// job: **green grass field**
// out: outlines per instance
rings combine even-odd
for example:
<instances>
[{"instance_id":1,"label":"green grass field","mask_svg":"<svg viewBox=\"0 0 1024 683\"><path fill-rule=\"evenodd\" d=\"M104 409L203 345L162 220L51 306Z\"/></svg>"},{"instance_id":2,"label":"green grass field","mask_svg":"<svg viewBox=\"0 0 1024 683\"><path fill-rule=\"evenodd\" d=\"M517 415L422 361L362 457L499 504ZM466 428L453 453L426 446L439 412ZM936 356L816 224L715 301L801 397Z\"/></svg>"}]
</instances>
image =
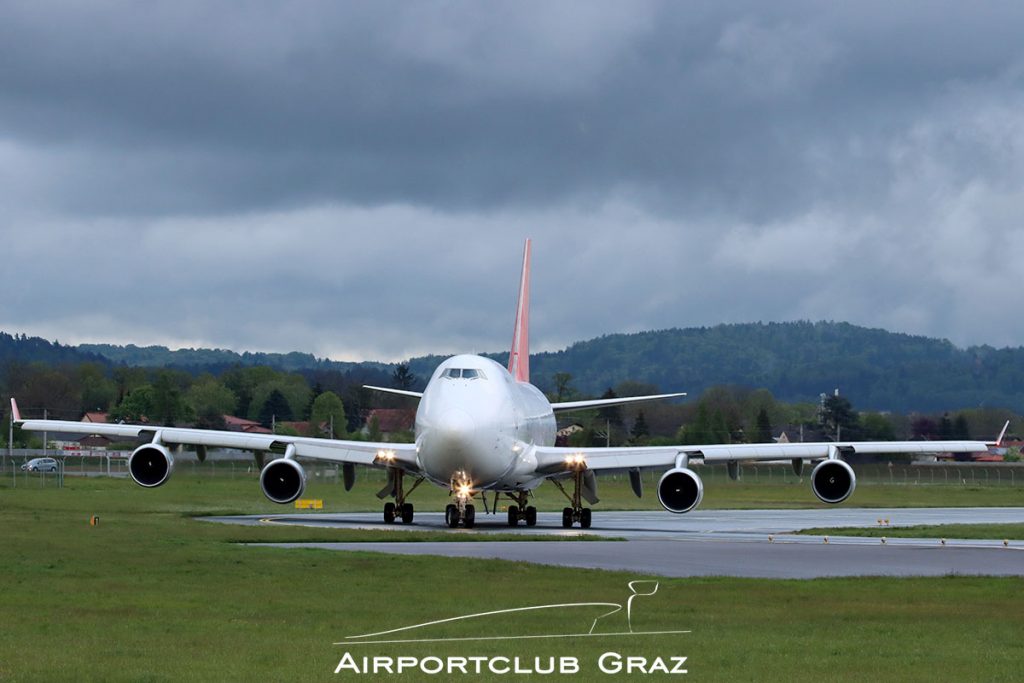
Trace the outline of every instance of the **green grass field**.
<instances>
[{"instance_id":1,"label":"green grass field","mask_svg":"<svg viewBox=\"0 0 1024 683\"><path fill-rule=\"evenodd\" d=\"M254 513L283 511L262 498L253 479L177 477L159 490L142 490L125 480L68 478L66 488L0 485L0 576L4 577L0 605L0 680L117 680L136 681L347 680L355 677L332 674L344 649L332 644L346 636L480 611L548 603L625 600L632 574L539 567L520 563L245 547L234 541L392 538L392 532L233 527L194 520L192 515L228 511ZM355 655L428 655L577 656L582 670L575 680L618 679L596 671L597 657L609 650L633 656L688 655L689 677L701 680L1019 680L1024 651L1024 579L951 577L939 579L850 579L799 581L728 579L662 579L658 596L635 602L635 630L692 630L692 634L626 639L620 637L347 647ZM597 613L567 610L528 618L522 616L435 628L434 637L494 636L586 631ZM877 486L857 489L858 503L884 499L884 504L1014 504L1018 491L999 488L923 493L924 487ZM707 503L761 507L770 503L815 506L801 486L725 484L707 489ZM327 509L379 509L368 483L347 495L336 485L312 484L308 496L324 498ZM444 493L430 488L415 499L420 510L441 509ZM624 484L601 490L613 507L634 499ZM617 614L599 627L606 632L625 629L625 619ZM540 506L561 507L554 490L537 497ZM440 680L445 677L408 674L396 680ZM98 527L87 524L91 514L101 517Z\"/></svg>"}]
</instances>

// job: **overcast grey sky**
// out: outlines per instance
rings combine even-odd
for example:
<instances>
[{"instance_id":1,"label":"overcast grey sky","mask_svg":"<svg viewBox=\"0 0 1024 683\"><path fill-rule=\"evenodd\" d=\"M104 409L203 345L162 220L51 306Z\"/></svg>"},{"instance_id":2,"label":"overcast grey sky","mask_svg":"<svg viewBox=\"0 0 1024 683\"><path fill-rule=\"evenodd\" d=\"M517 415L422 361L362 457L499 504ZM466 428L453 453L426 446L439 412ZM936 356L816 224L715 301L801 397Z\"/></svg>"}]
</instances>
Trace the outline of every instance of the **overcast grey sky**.
<instances>
[{"instance_id":1,"label":"overcast grey sky","mask_svg":"<svg viewBox=\"0 0 1024 683\"><path fill-rule=\"evenodd\" d=\"M523 239L534 238L533 339L535 349L553 349L604 333L758 320L830 319L948 338L959 344L1020 345L1024 339L1020 300L1024 247L1024 9L1021 3L623 2L177 2L2 2L0 8L0 329L62 340L309 352L338 359L395 359L426 352L497 351L509 345Z\"/></svg>"}]
</instances>

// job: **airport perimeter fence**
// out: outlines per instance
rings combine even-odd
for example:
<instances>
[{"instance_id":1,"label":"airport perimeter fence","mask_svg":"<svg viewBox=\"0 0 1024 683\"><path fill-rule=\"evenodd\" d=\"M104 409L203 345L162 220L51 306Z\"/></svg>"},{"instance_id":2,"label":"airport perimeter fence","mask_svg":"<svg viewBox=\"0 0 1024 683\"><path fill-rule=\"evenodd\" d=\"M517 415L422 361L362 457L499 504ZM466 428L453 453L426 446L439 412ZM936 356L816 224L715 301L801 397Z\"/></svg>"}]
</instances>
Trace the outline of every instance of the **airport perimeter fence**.
<instances>
[{"instance_id":1,"label":"airport perimeter fence","mask_svg":"<svg viewBox=\"0 0 1024 683\"><path fill-rule=\"evenodd\" d=\"M61 486L65 477L128 477L127 452L105 451L76 451L15 449L0 451L0 486ZM1005 463L941 462L853 463L858 485L950 485L981 486L1024 486L1024 462ZM205 462L200 462L193 452L175 453L175 475L239 479L259 477L260 469L252 453L212 451ZM747 483L801 484L809 477L812 467L806 463L800 476L795 473L790 463L772 463L744 464L740 466L740 482ZM303 460L309 479L326 483L341 483L340 466ZM730 479L725 464L706 465L698 462L691 465L706 483L726 482ZM58 462L58 472L30 472L21 468L29 461L41 457L52 457ZM387 472L376 468L360 467L357 477L360 481L384 483ZM661 471L643 472L643 481L652 485L661 477ZM601 474L601 480L628 481L626 473Z\"/></svg>"}]
</instances>

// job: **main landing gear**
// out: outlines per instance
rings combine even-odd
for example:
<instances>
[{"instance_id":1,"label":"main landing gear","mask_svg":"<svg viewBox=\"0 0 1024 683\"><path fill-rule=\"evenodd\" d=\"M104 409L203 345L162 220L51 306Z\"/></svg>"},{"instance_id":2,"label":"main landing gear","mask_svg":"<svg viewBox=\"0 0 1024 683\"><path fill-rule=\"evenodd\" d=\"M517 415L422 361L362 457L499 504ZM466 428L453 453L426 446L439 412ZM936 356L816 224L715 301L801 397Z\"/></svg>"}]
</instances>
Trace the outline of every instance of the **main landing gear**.
<instances>
[{"instance_id":1,"label":"main landing gear","mask_svg":"<svg viewBox=\"0 0 1024 683\"><path fill-rule=\"evenodd\" d=\"M591 509L582 507L581 494L585 469L581 468L572 471L573 483L573 495L569 495L559 480L552 478L553 482L570 501L571 507L564 507L562 513L562 528L571 528L577 521L582 529L587 529L591 527L592 517Z\"/></svg>"},{"instance_id":2,"label":"main landing gear","mask_svg":"<svg viewBox=\"0 0 1024 683\"><path fill-rule=\"evenodd\" d=\"M390 495L395 498L395 502L387 502L384 506L383 516L385 524L393 524L398 518L405 524L411 524L414 517L414 506L405 500L423 480L422 476L418 478L408 491L404 491L404 471L396 467L388 467L388 483L377 496L382 498Z\"/></svg>"},{"instance_id":3,"label":"main landing gear","mask_svg":"<svg viewBox=\"0 0 1024 683\"><path fill-rule=\"evenodd\" d=\"M508 525L512 527L518 526L520 520L524 521L528 527L532 527L536 525L537 519L537 511L535 507L527 505L527 491L516 491L514 499L516 503L508 506ZM511 496L511 494L505 494Z\"/></svg>"}]
</instances>

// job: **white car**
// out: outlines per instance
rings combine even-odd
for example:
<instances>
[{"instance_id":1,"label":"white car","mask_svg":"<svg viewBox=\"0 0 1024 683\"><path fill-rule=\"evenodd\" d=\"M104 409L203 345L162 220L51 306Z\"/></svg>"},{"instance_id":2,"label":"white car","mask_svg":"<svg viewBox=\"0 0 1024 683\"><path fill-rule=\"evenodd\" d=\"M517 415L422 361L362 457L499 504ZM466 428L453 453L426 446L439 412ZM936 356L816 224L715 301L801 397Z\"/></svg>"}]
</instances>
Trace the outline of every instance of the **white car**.
<instances>
[{"instance_id":1,"label":"white car","mask_svg":"<svg viewBox=\"0 0 1024 683\"><path fill-rule=\"evenodd\" d=\"M35 458L22 465L20 469L32 472L58 472L58 463L54 458L46 457L41 458Z\"/></svg>"}]
</instances>

